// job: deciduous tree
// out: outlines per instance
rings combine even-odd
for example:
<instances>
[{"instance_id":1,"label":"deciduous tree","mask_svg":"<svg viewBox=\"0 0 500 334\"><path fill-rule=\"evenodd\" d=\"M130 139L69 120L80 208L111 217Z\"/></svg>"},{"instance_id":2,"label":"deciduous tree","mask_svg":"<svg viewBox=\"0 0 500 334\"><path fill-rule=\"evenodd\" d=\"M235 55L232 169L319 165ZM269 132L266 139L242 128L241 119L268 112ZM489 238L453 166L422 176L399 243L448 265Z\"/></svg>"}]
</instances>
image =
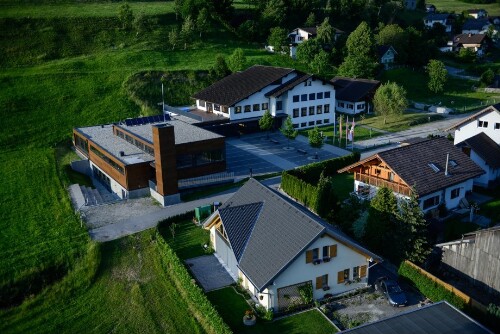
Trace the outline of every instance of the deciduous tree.
<instances>
[{"instance_id":1,"label":"deciduous tree","mask_svg":"<svg viewBox=\"0 0 500 334\"><path fill-rule=\"evenodd\" d=\"M386 120L388 116L394 116L401 115L405 111L408 106L408 102L406 96L406 92L404 88L392 82L387 82L389 83L383 84L379 87L376 92L373 100L375 112L378 115L382 116L384 119L384 124L386 124Z\"/></svg>"},{"instance_id":2,"label":"deciduous tree","mask_svg":"<svg viewBox=\"0 0 500 334\"><path fill-rule=\"evenodd\" d=\"M329 55L326 51L322 50L317 54L316 54L313 60L310 64L310 66L316 74L320 74L326 72L328 69L330 65L330 59Z\"/></svg>"},{"instance_id":3,"label":"deciduous tree","mask_svg":"<svg viewBox=\"0 0 500 334\"><path fill-rule=\"evenodd\" d=\"M172 28L172 29L168 34L168 42L172 48L173 51L177 45L179 41L179 34L177 28Z\"/></svg>"},{"instance_id":4,"label":"deciduous tree","mask_svg":"<svg viewBox=\"0 0 500 334\"><path fill-rule=\"evenodd\" d=\"M444 63L438 60L430 60L427 66L427 72L429 76L428 87L432 92L436 93L444 91L444 86L447 80L447 71L445 67Z\"/></svg>"},{"instance_id":5,"label":"deciduous tree","mask_svg":"<svg viewBox=\"0 0 500 334\"><path fill-rule=\"evenodd\" d=\"M303 63L309 64L313 61L315 56L322 50L320 43L317 39L310 39L298 45L296 55L297 60Z\"/></svg>"},{"instance_id":6,"label":"deciduous tree","mask_svg":"<svg viewBox=\"0 0 500 334\"><path fill-rule=\"evenodd\" d=\"M346 43L347 51L347 56L339 68L338 73L339 75L344 76L358 78L356 77L372 78L377 64L374 49L374 39L370 28L366 22L361 22L360 24L349 36Z\"/></svg>"},{"instance_id":7,"label":"deciduous tree","mask_svg":"<svg viewBox=\"0 0 500 334\"><path fill-rule=\"evenodd\" d=\"M325 18L321 25L317 28L317 36L316 38L324 45L329 45L332 43L334 35L334 30L332 26L330 24L328 18Z\"/></svg>"},{"instance_id":8,"label":"deciduous tree","mask_svg":"<svg viewBox=\"0 0 500 334\"><path fill-rule=\"evenodd\" d=\"M391 227L393 227L396 220L395 212L398 210L396 197L391 190L385 187L378 188L376 195L372 198L368 212L368 216L365 228L365 242L376 252L386 253L384 250L387 245L387 242L390 241Z\"/></svg>"},{"instance_id":9,"label":"deciduous tree","mask_svg":"<svg viewBox=\"0 0 500 334\"><path fill-rule=\"evenodd\" d=\"M407 59L407 51L409 47L407 33L399 25L395 24L390 24L383 27L375 37L378 45L389 45L393 46L397 53L396 58L399 63L406 63Z\"/></svg>"},{"instance_id":10,"label":"deciduous tree","mask_svg":"<svg viewBox=\"0 0 500 334\"><path fill-rule=\"evenodd\" d=\"M121 24L122 29L127 30L131 30L131 29L133 25L134 18L132 10L130 7L128 3L122 3L124 4L120 5L119 10L118 17Z\"/></svg>"},{"instance_id":11,"label":"deciduous tree","mask_svg":"<svg viewBox=\"0 0 500 334\"><path fill-rule=\"evenodd\" d=\"M214 66L210 69L209 74L212 80L216 81L221 79L230 74L231 72L229 69L224 57L221 53L216 56L216 62Z\"/></svg>"},{"instance_id":12,"label":"deciduous tree","mask_svg":"<svg viewBox=\"0 0 500 334\"><path fill-rule=\"evenodd\" d=\"M294 140L297 136L298 134L298 130L297 130L293 127L293 123L291 118L292 117L288 116L280 129L280 132L287 138L288 144L289 145L290 140Z\"/></svg>"},{"instance_id":13,"label":"deciduous tree","mask_svg":"<svg viewBox=\"0 0 500 334\"><path fill-rule=\"evenodd\" d=\"M184 21L181 28L180 36L182 40L184 43L184 49L188 48L187 47L187 44L191 43L195 30L195 25L193 20L191 16L187 16Z\"/></svg>"},{"instance_id":14,"label":"deciduous tree","mask_svg":"<svg viewBox=\"0 0 500 334\"><path fill-rule=\"evenodd\" d=\"M202 37L202 33L207 33L210 27L210 19L209 14L207 8L202 8L199 13L196 19L196 28L199 33L199 37L201 38Z\"/></svg>"},{"instance_id":15,"label":"deciduous tree","mask_svg":"<svg viewBox=\"0 0 500 334\"><path fill-rule=\"evenodd\" d=\"M318 149L322 147L324 143L322 134L317 126L314 127L314 128L308 131L308 140L311 147L316 148Z\"/></svg>"},{"instance_id":16,"label":"deciduous tree","mask_svg":"<svg viewBox=\"0 0 500 334\"><path fill-rule=\"evenodd\" d=\"M246 67L246 63L247 61L243 51L240 47L234 50L234 52L229 56L228 61L228 65L231 71L234 72L241 71L245 69Z\"/></svg>"},{"instance_id":17,"label":"deciduous tree","mask_svg":"<svg viewBox=\"0 0 500 334\"><path fill-rule=\"evenodd\" d=\"M262 131L267 131L267 138L269 138L269 132L273 126L274 122L274 119L269 110L266 110L264 114L260 119L259 122L259 126Z\"/></svg>"},{"instance_id":18,"label":"deciduous tree","mask_svg":"<svg viewBox=\"0 0 500 334\"><path fill-rule=\"evenodd\" d=\"M316 24L316 17L314 13L315 12L311 12L307 18L304 25L307 27L314 27Z\"/></svg>"},{"instance_id":19,"label":"deciduous tree","mask_svg":"<svg viewBox=\"0 0 500 334\"><path fill-rule=\"evenodd\" d=\"M270 34L268 38L268 45L273 46L275 53L279 53L283 52L288 53L288 48L289 42L288 37L288 33L286 29L278 27L275 27L270 29Z\"/></svg>"}]
</instances>

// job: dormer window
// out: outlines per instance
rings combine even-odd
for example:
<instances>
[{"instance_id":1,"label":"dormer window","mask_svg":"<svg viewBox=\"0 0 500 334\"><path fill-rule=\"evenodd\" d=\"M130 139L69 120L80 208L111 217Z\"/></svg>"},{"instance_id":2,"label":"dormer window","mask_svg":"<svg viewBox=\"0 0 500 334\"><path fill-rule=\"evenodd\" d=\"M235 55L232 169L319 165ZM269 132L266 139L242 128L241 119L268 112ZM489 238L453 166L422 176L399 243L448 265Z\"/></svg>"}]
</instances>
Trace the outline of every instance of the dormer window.
<instances>
[{"instance_id":1,"label":"dormer window","mask_svg":"<svg viewBox=\"0 0 500 334\"><path fill-rule=\"evenodd\" d=\"M429 163L428 166L431 167L434 172L436 172L436 173L440 171L439 167L435 164L433 163Z\"/></svg>"}]
</instances>

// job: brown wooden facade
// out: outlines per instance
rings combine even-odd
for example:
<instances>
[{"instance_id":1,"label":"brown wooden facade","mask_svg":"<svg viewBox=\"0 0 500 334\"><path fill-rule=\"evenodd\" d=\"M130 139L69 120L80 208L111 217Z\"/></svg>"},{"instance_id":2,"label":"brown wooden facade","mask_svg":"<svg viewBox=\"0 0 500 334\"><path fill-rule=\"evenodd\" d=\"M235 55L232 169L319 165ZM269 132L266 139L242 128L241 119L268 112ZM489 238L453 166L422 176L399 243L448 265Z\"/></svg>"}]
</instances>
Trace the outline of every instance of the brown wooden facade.
<instances>
[{"instance_id":1,"label":"brown wooden facade","mask_svg":"<svg viewBox=\"0 0 500 334\"><path fill-rule=\"evenodd\" d=\"M376 158L372 159L372 160L361 162L345 170L354 173L354 180L359 181L372 186L379 187L385 187L395 192L406 196L410 196L412 191L411 187L406 184L393 170L382 161ZM363 190L357 189L358 193Z\"/></svg>"}]
</instances>

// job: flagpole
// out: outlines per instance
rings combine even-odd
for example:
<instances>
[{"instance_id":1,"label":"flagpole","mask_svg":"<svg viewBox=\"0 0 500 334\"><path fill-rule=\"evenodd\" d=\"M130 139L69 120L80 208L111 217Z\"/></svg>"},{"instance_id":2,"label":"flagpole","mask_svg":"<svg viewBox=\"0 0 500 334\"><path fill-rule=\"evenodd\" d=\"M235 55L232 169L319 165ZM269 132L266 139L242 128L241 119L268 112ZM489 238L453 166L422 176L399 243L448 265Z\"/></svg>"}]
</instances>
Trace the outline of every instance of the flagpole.
<instances>
[{"instance_id":1,"label":"flagpole","mask_svg":"<svg viewBox=\"0 0 500 334\"><path fill-rule=\"evenodd\" d=\"M346 139L345 137L346 145L346 149L348 149L348 115L346 118Z\"/></svg>"}]
</instances>

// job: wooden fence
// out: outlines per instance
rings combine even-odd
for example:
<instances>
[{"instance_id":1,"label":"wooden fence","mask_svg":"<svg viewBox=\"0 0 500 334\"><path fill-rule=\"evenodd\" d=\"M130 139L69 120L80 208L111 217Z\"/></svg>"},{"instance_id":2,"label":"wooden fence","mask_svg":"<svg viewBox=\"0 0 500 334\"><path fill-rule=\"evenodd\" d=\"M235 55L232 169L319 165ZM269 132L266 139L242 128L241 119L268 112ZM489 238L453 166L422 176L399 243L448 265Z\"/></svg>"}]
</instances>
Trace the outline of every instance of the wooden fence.
<instances>
[{"instance_id":1,"label":"wooden fence","mask_svg":"<svg viewBox=\"0 0 500 334\"><path fill-rule=\"evenodd\" d=\"M434 282L440 285L444 288L463 300L466 305L470 306L483 313L487 313L487 307L453 286L443 281L432 274L428 272L422 268L407 260L405 260L406 263L415 269L421 274L425 276Z\"/></svg>"}]
</instances>

